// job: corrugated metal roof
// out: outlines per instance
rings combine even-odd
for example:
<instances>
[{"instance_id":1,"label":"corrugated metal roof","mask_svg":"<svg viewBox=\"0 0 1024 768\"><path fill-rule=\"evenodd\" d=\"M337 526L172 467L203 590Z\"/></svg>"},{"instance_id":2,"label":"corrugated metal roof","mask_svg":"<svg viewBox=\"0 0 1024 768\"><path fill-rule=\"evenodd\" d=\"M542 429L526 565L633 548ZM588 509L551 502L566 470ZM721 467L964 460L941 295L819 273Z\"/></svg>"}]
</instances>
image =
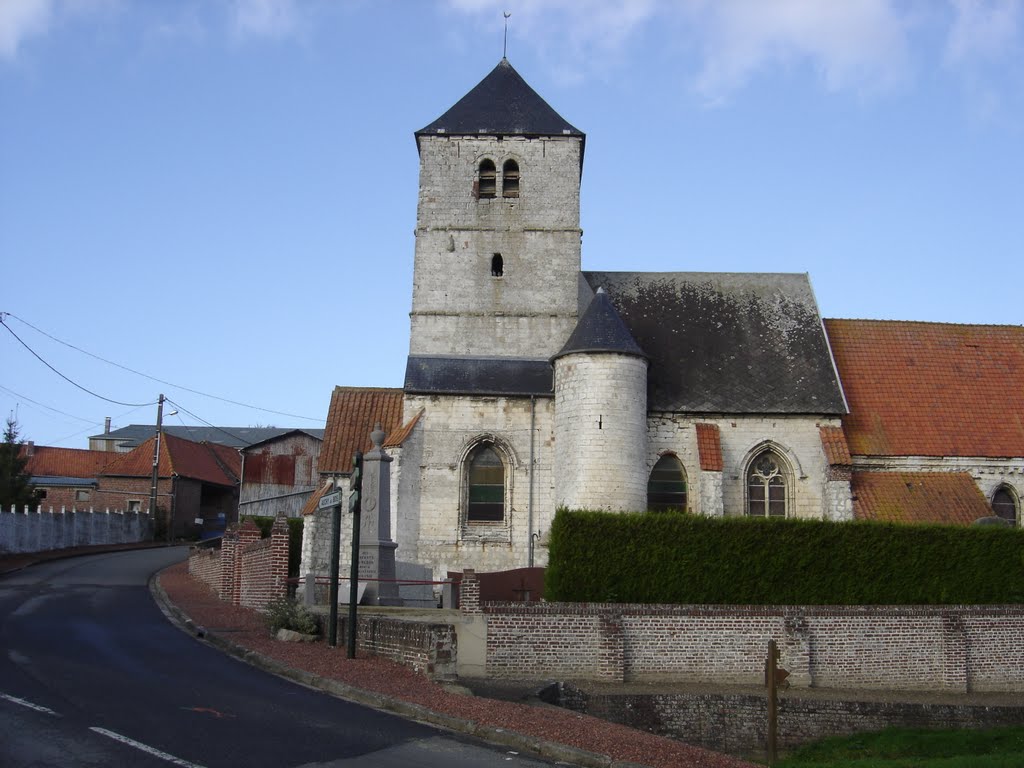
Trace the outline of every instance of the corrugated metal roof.
<instances>
[{"instance_id":1,"label":"corrugated metal roof","mask_svg":"<svg viewBox=\"0 0 1024 768\"><path fill-rule=\"evenodd\" d=\"M976 520L993 514L989 504L968 473L947 472L856 472L852 473L851 484L854 500L854 518L862 520L873 520L906 524L923 523L970 525Z\"/></svg>"},{"instance_id":2,"label":"corrugated metal roof","mask_svg":"<svg viewBox=\"0 0 1024 768\"><path fill-rule=\"evenodd\" d=\"M851 454L875 456L950 456L1008 458L1024 456L1024 328L1017 326L962 325L918 322L828 319L825 325L850 409L842 422Z\"/></svg>"},{"instance_id":3,"label":"corrugated metal roof","mask_svg":"<svg viewBox=\"0 0 1024 768\"><path fill-rule=\"evenodd\" d=\"M206 442L240 448L280 436L295 431L301 431L322 440L324 433L323 429L267 427L224 427L169 425L163 425L162 429L164 433L195 442ZM133 424L112 431L91 436L89 440L112 440L120 445L134 447L153 437L155 433L155 425L145 425Z\"/></svg>"},{"instance_id":4,"label":"corrugated metal roof","mask_svg":"<svg viewBox=\"0 0 1024 768\"><path fill-rule=\"evenodd\" d=\"M352 469L352 459L356 450L368 451L373 447L369 436L378 422L386 434L401 426L403 390L392 388L370 388L336 387L332 394L324 440L320 456L319 471L323 473L334 473L349 474Z\"/></svg>"}]
</instances>

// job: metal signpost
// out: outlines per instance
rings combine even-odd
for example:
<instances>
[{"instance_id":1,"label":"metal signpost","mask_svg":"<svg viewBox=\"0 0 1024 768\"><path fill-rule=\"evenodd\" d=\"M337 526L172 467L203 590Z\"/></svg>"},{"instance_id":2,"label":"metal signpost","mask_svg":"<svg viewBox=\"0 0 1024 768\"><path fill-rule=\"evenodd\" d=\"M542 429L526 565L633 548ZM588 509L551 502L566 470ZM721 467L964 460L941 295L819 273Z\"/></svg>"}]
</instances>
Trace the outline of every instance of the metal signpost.
<instances>
[{"instance_id":1,"label":"metal signpost","mask_svg":"<svg viewBox=\"0 0 1024 768\"><path fill-rule=\"evenodd\" d=\"M363 455L362 451L356 451L353 458L353 467L349 507L353 517L352 554L351 559L347 657L353 660L356 656L356 639L360 537L360 525Z\"/></svg>"},{"instance_id":2,"label":"metal signpost","mask_svg":"<svg viewBox=\"0 0 1024 768\"><path fill-rule=\"evenodd\" d=\"M341 517L341 490L322 496L318 504L319 509L333 507L331 541L329 587L329 607L328 644L332 647L336 647L337 643L338 597L338 587L340 548L339 544ZM307 589L315 588L307 584Z\"/></svg>"}]
</instances>

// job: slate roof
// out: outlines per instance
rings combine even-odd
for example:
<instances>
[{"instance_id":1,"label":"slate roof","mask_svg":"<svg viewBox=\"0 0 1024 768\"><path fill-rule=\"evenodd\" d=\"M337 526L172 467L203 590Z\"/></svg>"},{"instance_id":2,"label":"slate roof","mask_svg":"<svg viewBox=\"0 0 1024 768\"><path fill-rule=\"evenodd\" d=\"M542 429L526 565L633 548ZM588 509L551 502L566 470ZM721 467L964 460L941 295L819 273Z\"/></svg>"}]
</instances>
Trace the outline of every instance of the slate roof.
<instances>
[{"instance_id":1,"label":"slate roof","mask_svg":"<svg viewBox=\"0 0 1024 768\"><path fill-rule=\"evenodd\" d=\"M593 298L584 312L566 343L558 353L552 357L552 361L563 356L575 353L613 353L643 357L647 357L632 336L613 306L604 288L598 288Z\"/></svg>"},{"instance_id":2,"label":"slate roof","mask_svg":"<svg viewBox=\"0 0 1024 768\"><path fill-rule=\"evenodd\" d=\"M386 434L401 427L403 390L392 388L335 387L331 400L319 464L319 472L349 474L352 470L352 457L357 450L368 451L372 449L370 434L374 429L376 423L380 423Z\"/></svg>"},{"instance_id":3,"label":"slate roof","mask_svg":"<svg viewBox=\"0 0 1024 768\"><path fill-rule=\"evenodd\" d=\"M993 515L991 507L968 473L950 472L856 472L852 473L851 486L855 519L881 521L905 524L923 523L971 525L976 519Z\"/></svg>"},{"instance_id":4,"label":"slate roof","mask_svg":"<svg viewBox=\"0 0 1024 768\"><path fill-rule=\"evenodd\" d=\"M695 427L697 436L700 467L702 471L722 471L724 466L721 446L720 431L717 424L705 423L697 423Z\"/></svg>"},{"instance_id":5,"label":"slate roof","mask_svg":"<svg viewBox=\"0 0 1024 768\"><path fill-rule=\"evenodd\" d=\"M846 408L807 274L588 272L582 273L592 289L604 287L620 317L650 361L648 373L648 409L695 413L843 414Z\"/></svg>"},{"instance_id":6,"label":"slate roof","mask_svg":"<svg viewBox=\"0 0 1024 768\"><path fill-rule=\"evenodd\" d=\"M43 446L34 446L26 466L26 471L35 478L95 478L105 466L121 455L111 451L100 451ZM27 451L23 446L22 455Z\"/></svg>"},{"instance_id":7,"label":"slate roof","mask_svg":"<svg viewBox=\"0 0 1024 768\"><path fill-rule=\"evenodd\" d=\"M575 136L583 138L584 134L565 120L531 88L504 57L490 73L438 119L416 132L417 137L425 135L460 135Z\"/></svg>"},{"instance_id":8,"label":"slate roof","mask_svg":"<svg viewBox=\"0 0 1024 768\"><path fill-rule=\"evenodd\" d=\"M1017 326L961 325L917 322L830 319L824 322L851 411L842 421L851 452L856 455L883 456L949 456L1006 458L1024 456L1024 328Z\"/></svg>"},{"instance_id":9,"label":"slate roof","mask_svg":"<svg viewBox=\"0 0 1024 768\"><path fill-rule=\"evenodd\" d=\"M462 394L504 396L529 396L553 397L553 369L549 361L544 359L469 357L409 356L407 363L404 387L405 391L414 394Z\"/></svg>"},{"instance_id":10,"label":"slate roof","mask_svg":"<svg viewBox=\"0 0 1024 768\"><path fill-rule=\"evenodd\" d=\"M207 442L239 448L265 441L296 430L292 428L266 427L222 427L163 425L164 433L196 442ZM155 432L155 425L145 425L133 424L112 431L91 436L89 440L113 440L122 445L134 447L153 437ZM324 433L323 429L302 429L298 430L322 439Z\"/></svg>"},{"instance_id":11,"label":"slate roof","mask_svg":"<svg viewBox=\"0 0 1024 768\"><path fill-rule=\"evenodd\" d=\"M165 478L175 476L223 486L237 485L241 471L241 457L236 448L203 442L199 443L165 433L161 438L158 465L158 476ZM101 476L136 477L151 477L155 435L128 453L121 453L101 471Z\"/></svg>"}]
</instances>

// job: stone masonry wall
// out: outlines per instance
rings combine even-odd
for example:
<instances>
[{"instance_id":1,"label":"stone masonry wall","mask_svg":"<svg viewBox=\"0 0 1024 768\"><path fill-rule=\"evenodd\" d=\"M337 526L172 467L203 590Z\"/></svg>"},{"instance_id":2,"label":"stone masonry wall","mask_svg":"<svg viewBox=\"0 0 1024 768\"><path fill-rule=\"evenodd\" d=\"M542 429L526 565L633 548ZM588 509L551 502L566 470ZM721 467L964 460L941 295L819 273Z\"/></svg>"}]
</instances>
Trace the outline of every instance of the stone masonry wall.
<instances>
[{"instance_id":1,"label":"stone masonry wall","mask_svg":"<svg viewBox=\"0 0 1024 768\"><path fill-rule=\"evenodd\" d=\"M766 642L774 638L780 647L781 665L790 670L792 685L825 688L978 691L1024 691L1024 649L1017 640L1024 629L1024 606L894 606L861 607L681 606L593 604L493 604L483 606L488 621L487 674L499 677L547 678L555 677L626 681L650 680L726 684L762 684Z\"/></svg>"},{"instance_id":2,"label":"stone masonry wall","mask_svg":"<svg viewBox=\"0 0 1024 768\"><path fill-rule=\"evenodd\" d=\"M436 679L454 679L457 642L454 626L450 624L403 620L393 616L377 615L362 609L357 619L357 646L360 651L391 659L418 672ZM347 638L348 617L339 613L338 638Z\"/></svg>"}]
</instances>

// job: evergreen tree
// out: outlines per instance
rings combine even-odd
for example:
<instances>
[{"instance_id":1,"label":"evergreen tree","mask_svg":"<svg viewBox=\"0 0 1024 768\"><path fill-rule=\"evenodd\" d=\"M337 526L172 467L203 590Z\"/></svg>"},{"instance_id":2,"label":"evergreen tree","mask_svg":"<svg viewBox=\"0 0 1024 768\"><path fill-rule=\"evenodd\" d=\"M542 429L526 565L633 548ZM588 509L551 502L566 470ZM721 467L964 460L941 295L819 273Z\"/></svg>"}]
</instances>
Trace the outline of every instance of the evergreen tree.
<instances>
[{"instance_id":1,"label":"evergreen tree","mask_svg":"<svg viewBox=\"0 0 1024 768\"><path fill-rule=\"evenodd\" d=\"M0 509L7 510L14 504L20 512L27 505L33 509L40 503L41 493L31 485L31 476L25 471L29 459L22 454L22 440L20 442L17 421L10 415L6 421L6 426L0 446Z\"/></svg>"}]
</instances>

